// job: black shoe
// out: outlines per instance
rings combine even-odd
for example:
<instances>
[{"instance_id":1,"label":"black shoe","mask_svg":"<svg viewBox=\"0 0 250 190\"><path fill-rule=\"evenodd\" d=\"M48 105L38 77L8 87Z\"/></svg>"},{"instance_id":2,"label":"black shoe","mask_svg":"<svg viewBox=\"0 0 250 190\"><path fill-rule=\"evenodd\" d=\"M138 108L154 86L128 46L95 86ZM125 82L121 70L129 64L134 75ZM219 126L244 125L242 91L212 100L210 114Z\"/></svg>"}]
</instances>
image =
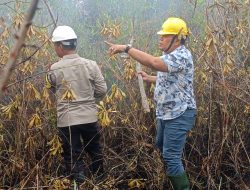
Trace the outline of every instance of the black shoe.
<instances>
[{"instance_id":1,"label":"black shoe","mask_svg":"<svg viewBox=\"0 0 250 190\"><path fill-rule=\"evenodd\" d=\"M85 180L84 172L81 172L73 174L73 179L74 179L76 183L80 184L84 182Z\"/></svg>"},{"instance_id":2,"label":"black shoe","mask_svg":"<svg viewBox=\"0 0 250 190\"><path fill-rule=\"evenodd\" d=\"M79 190L79 185L74 179L73 182L72 182L70 187L69 190Z\"/></svg>"}]
</instances>

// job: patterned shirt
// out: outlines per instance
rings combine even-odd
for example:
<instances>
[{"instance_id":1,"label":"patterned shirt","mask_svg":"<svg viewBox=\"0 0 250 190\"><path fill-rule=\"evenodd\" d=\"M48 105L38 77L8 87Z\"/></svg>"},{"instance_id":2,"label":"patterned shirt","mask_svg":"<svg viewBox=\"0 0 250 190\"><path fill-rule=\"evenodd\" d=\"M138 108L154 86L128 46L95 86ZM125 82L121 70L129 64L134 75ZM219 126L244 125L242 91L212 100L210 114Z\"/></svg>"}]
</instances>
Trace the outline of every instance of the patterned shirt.
<instances>
[{"instance_id":1,"label":"patterned shirt","mask_svg":"<svg viewBox=\"0 0 250 190\"><path fill-rule=\"evenodd\" d=\"M157 105L156 108L156 115L158 119L169 120L173 119L178 117L184 113L186 109L196 109L196 104L194 95L193 90L193 78L194 68L193 63L192 56L189 50L183 45L174 50L174 51L168 54L164 54L161 58L168 68L168 72L158 72L157 75L156 86L154 96Z\"/></svg>"}]
</instances>

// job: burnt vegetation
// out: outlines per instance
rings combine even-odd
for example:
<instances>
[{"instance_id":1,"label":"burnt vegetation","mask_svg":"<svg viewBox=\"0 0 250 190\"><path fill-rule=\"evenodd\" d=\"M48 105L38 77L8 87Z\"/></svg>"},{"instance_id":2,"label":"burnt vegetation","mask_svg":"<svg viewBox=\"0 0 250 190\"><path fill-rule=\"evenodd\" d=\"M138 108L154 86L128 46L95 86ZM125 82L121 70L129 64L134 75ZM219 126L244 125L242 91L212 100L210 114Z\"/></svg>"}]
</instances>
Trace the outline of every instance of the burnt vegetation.
<instances>
[{"instance_id":1,"label":"burnt vegetation","mask_svg":"<svg viewBox=\"0 0 250 190\"><path fill-rule=\"evenodd\" d=\"M250 0L201 1L181 1L182 6L177 5L175 1L156 0L152 1L143 0L131 1L111 0L107 1L93 0L63 0L49 2L54 18L52 19L45 2L41 1L34 20L27 34L25 44L21 50L11 76L2 95L0 103L0 189L67 189L71 186L67 177L62 177L64 172L61 154L62 150L56 127L55 104L44 85L44 78L49 66L58 59L53 51L53 45L50 40L53 23L71 25L78 34L78 53L84 57L93 59L97 61L108 84L109 90L105 98L98 103L99 113L99 122L102 128L102 140L104 156L105 177L102 181L96 182L95 177L88 172L88 157L86 162L87 180L80 188L93 190L104 189L128 189L155 190L171 188L164 171L164 167L160 156L154 146L155 124L153 95L154 85L145 84L151 113L144 113L141 102L134 60L117 56L109 57L107 53L107 48L103 41L107 40L125 44L129 42L131 36L135 36L134 46L158 56L162 53L157 50L157 41L156 34L163 20L171 15L183 17L189 25L191 32L187 45L191 50L194 57L195 67L195 91L198 107L198 114L195 126L189 134L183 158L193 189L214 189L247 190L250 186L250 80L250 50ZM15 39L15 35L20 28L24 18L29 2L17 1L4 1L0 3L0 69L3 69L8 61L10 51ZM74 97L74 92L68 91L61 98L71 101ZM155 72L142 68L150 73Z\"/></svg>"}]
</instances>

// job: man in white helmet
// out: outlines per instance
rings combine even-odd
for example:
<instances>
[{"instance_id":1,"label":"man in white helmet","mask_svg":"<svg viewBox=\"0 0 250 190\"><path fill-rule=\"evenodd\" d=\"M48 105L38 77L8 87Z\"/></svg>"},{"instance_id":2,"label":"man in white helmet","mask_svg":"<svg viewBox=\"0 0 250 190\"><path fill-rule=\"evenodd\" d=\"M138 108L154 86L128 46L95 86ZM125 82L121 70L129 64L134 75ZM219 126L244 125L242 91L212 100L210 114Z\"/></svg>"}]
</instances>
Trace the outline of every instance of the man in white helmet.
<instances>
[{"instance_id":1,"label":"man in white helmet","mask_svg":"<svg viewBox=\"0 0 250 190\"><path fill-rule=\"evenodd\" d=\"M58 56L62 59L51 66L46 78L46 86L55 92L57 101L57 124L63 147L63 153L66 169L76 182L80 183L84 181L84 163L82 157L84 151L88 152L92 160L92 164L91 167L93 174L98 176L103 173L103 164L101 148L99 143L100 137L99 129L97 123L97 117L96 98L100 98L104 96L107 90L106 83L96 62L81 57L76 53L77 37L73 29L68 26L59 26L53 31L52 41L54 44L54 49ZM82 144L81 137L83 141Z\"/></svg>"}]
</instances>

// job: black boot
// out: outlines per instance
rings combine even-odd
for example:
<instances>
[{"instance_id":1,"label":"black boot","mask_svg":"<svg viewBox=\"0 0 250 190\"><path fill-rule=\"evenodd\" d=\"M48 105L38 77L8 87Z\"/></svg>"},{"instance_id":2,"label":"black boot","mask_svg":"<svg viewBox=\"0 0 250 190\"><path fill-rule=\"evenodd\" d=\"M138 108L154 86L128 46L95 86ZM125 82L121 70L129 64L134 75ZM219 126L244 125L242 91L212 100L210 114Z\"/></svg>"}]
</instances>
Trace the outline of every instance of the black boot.
<instances>
[{"instance_id":1,"label":"black boot","mask_svg":"<svg viewBox=\"0 0 250 190\"><path fill-rule=\"evenodd\" d=\"M80 184L84 182L85 178L84 172L82 171L81 171L77 173L73 173L72 176L76 183Z\"/></svg>"},{"instance_id":2,"label":"black boot","mask_svg":"<svg viewBox=\"0 0 250 190\"><path fill-rule=\"evenodd\" d=\"M65 164L66 168L67 171L66 172L68 176L69 176L71 180L73 180L78 183L83 183L85 179L84 171L84 167L83 164L78 163L74 164L72 164L67 163Z\"/></svg>"},{"instance_id":3,"label":"black boot","mask_svg":"<svg viewBox=\"0 0 250 190\"><path fill-rule=\"evenodd\" d=\"M84 168L84 164L81 162L76 162L75 166L72 168L72 176L73 180L75 180L78 184L83 183L85 179Z\"/></svg>"}]
</instances>

